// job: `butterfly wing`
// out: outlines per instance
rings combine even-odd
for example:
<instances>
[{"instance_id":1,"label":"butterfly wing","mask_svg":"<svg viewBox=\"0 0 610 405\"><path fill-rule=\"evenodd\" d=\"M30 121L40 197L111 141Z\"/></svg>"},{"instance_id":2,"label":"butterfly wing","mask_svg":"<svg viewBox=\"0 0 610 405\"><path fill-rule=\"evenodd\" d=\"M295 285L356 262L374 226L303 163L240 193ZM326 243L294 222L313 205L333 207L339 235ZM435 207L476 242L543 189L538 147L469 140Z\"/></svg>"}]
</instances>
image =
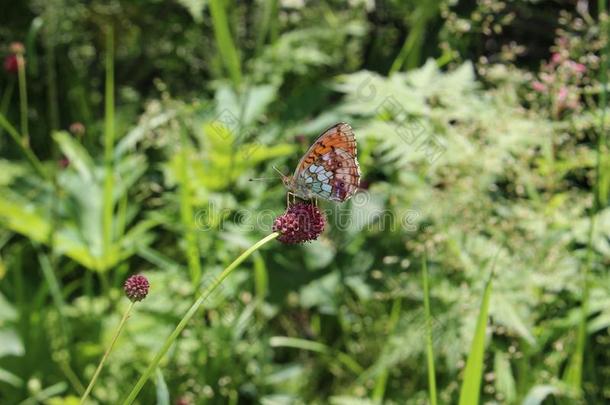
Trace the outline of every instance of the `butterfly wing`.
<instances>
[{"instance_id":1,"label":"butterfly wing","mask_svg":"<svg viewBox=\"0 0 610 405\"><path fill-rule=\"evenodd\" d=\"M316 196L332 201L343 202L350 198L359 188L360 173L357 156L356 140L351 126L346 123L339 123L325 131L314 143L300 161L296 169L293 177L297 194L305 197Z\"/></svg>"}]
</instances>

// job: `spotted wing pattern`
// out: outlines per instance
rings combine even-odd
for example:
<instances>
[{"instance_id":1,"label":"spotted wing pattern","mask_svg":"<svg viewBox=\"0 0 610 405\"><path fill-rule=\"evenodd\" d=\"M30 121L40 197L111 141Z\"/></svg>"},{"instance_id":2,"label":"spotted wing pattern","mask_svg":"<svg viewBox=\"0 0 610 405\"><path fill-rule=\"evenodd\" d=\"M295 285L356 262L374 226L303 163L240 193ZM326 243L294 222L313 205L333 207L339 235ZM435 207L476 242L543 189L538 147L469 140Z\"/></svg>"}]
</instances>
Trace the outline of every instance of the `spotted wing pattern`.
<instances>
[{"instance_id":1,"label":"spotted wing pattern","mask_svg":"<svg viewBox=\"0 0 610 405\"><path fill-rule=\"evenodd\" d=\"M339 123L325 131L314 143L300 161L293 177L293 192L302 197L309 198L316 196L333 201L342 202L350 198L359 189L360 173L357 156L356 140L352 129L347 123Z\"/></svg>"}]
</instances>

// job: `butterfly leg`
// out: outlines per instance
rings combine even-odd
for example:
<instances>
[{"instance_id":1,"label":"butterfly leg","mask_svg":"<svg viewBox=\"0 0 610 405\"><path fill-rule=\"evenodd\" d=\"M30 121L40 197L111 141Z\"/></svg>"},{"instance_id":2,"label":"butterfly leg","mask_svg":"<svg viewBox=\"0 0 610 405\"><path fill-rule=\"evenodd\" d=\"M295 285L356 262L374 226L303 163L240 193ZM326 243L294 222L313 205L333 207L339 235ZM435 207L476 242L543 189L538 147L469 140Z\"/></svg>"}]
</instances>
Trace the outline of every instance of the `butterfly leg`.
<instances>
[{"instance_id":1,"label":"butterfly leg","mask_svg":"<svg viewBox=\"0 0 610 405\"><path fill-rule=\"evenodd\" d=\"M288 191L286 197L286 203L288 209L295 201L296 201L296 197L294 193ZM292 204L291 203L291 196L292 198Z\"/></svg>"}]
</instances>

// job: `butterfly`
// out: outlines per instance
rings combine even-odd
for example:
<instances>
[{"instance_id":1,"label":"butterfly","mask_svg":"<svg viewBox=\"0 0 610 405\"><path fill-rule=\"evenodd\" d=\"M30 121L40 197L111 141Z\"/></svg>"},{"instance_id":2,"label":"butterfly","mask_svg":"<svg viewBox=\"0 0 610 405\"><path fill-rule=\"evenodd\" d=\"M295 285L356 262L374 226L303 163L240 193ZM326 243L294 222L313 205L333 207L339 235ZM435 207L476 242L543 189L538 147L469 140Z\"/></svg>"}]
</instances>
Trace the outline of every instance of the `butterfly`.
<instances>
[{"instance_id":1,"label":"butterfly","mask_svg":"<svg viewBox=\"0 0 610 405\"><path fill-rule=\"evenodd\" d=\"M324 131L300 160L293 175L289 176L282 175L282 180L289 192L300 198L308 200L317 197L336 202L343 202L349 199L358 190L360 181L360 170L357 158L356 138L351 127L348 123L341 122Z\"/></svg>"}]
</instances>

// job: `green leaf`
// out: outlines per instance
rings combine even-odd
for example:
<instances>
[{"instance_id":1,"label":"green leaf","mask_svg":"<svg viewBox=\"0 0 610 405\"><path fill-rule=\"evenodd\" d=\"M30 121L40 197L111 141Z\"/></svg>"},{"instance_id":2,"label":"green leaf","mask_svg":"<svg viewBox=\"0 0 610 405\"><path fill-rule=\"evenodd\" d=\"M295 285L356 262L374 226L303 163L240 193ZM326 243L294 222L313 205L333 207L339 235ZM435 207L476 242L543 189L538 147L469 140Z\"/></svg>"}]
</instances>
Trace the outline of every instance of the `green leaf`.
<instances>
[{"instance_id":1,"label":"green leaf","mask_svg":"<svg viewBox=\"0 0 610 405\"><path fill-rule=\"evenodd\" d=\"M156 391L157 405L170 405L170 396L167 385L164 378L160 368L156 368L156 376L155 380L156 386Z\"/></svg>"},{"instance_id":2,"label":"green leaf","mask_svg":"<svg viewBox=\"0 0 610 405\"><path fill-rule=\"evenodd\" d=\"M480 389L484 365L485 339L488 317L489 305L492 288L492 279L491 275L485 286L483 297L481 301L480 307L473 340L466 364L463 381L460 392L459 405L475 405L479 403Z\"/></svg>"},{"instance_id":3,"label":"green leaf","mask_svg":"<svg viewBox=\"0 0 610 405\"><path fill-rule=\"evenodd\" d=\"M560 392L558 388L550 385L539 385L532 387L523 401L521 405L538 405L542 404L545 399L551 395L556 395Z\"/></svg>"},{"instance_id":4,"label":"green leaf","mask_svg":"<svg viewBox=\"0 0 610 405\"><path fill-rule=\"evenodd\" d=\"M494 366L496 378L495 381L495 386L498 392L503 395L507 403L514 403L516 396L516 386L514 377L511 368L511 364L505 352L497 351L494 357Z\"/></svg>"},{"instance_id":5,"label":"green leaf","mask_svg":"<svg viewBox=\"0 0 610 405\"><path fill-rule=\"evenodd\" d=\"M0 368L0 381L4 382L13 386L17 388L19 388L23 386L23 380L19 377L12 373L2 368Z\"/></svg>"},{"instance_id":6,"label":"green leaf","mask_svg":"<svg viewBox=\"0 0 610 405\"><path fill-rule=\"evenodd\" d=\"M12 329L2 329L0 332L0 358L6 356L21 356L25 354L25 349L21 340L18 334Z\"/></svg>"},{"instance_id":7,"label":"green leaf","mask_svg":"<svg viewBox=\"0 0 610 405\"><path fill-rule=\"evenodd\" d=\"M53 138L58 144L62 153L70 160L70 166L76 169L82 179L86 182L90 182L94 180L94 168L95 168L93 160L85 148L71 135L64 131L63 131L53 133Z\"/></svg>"}]
</instances>

